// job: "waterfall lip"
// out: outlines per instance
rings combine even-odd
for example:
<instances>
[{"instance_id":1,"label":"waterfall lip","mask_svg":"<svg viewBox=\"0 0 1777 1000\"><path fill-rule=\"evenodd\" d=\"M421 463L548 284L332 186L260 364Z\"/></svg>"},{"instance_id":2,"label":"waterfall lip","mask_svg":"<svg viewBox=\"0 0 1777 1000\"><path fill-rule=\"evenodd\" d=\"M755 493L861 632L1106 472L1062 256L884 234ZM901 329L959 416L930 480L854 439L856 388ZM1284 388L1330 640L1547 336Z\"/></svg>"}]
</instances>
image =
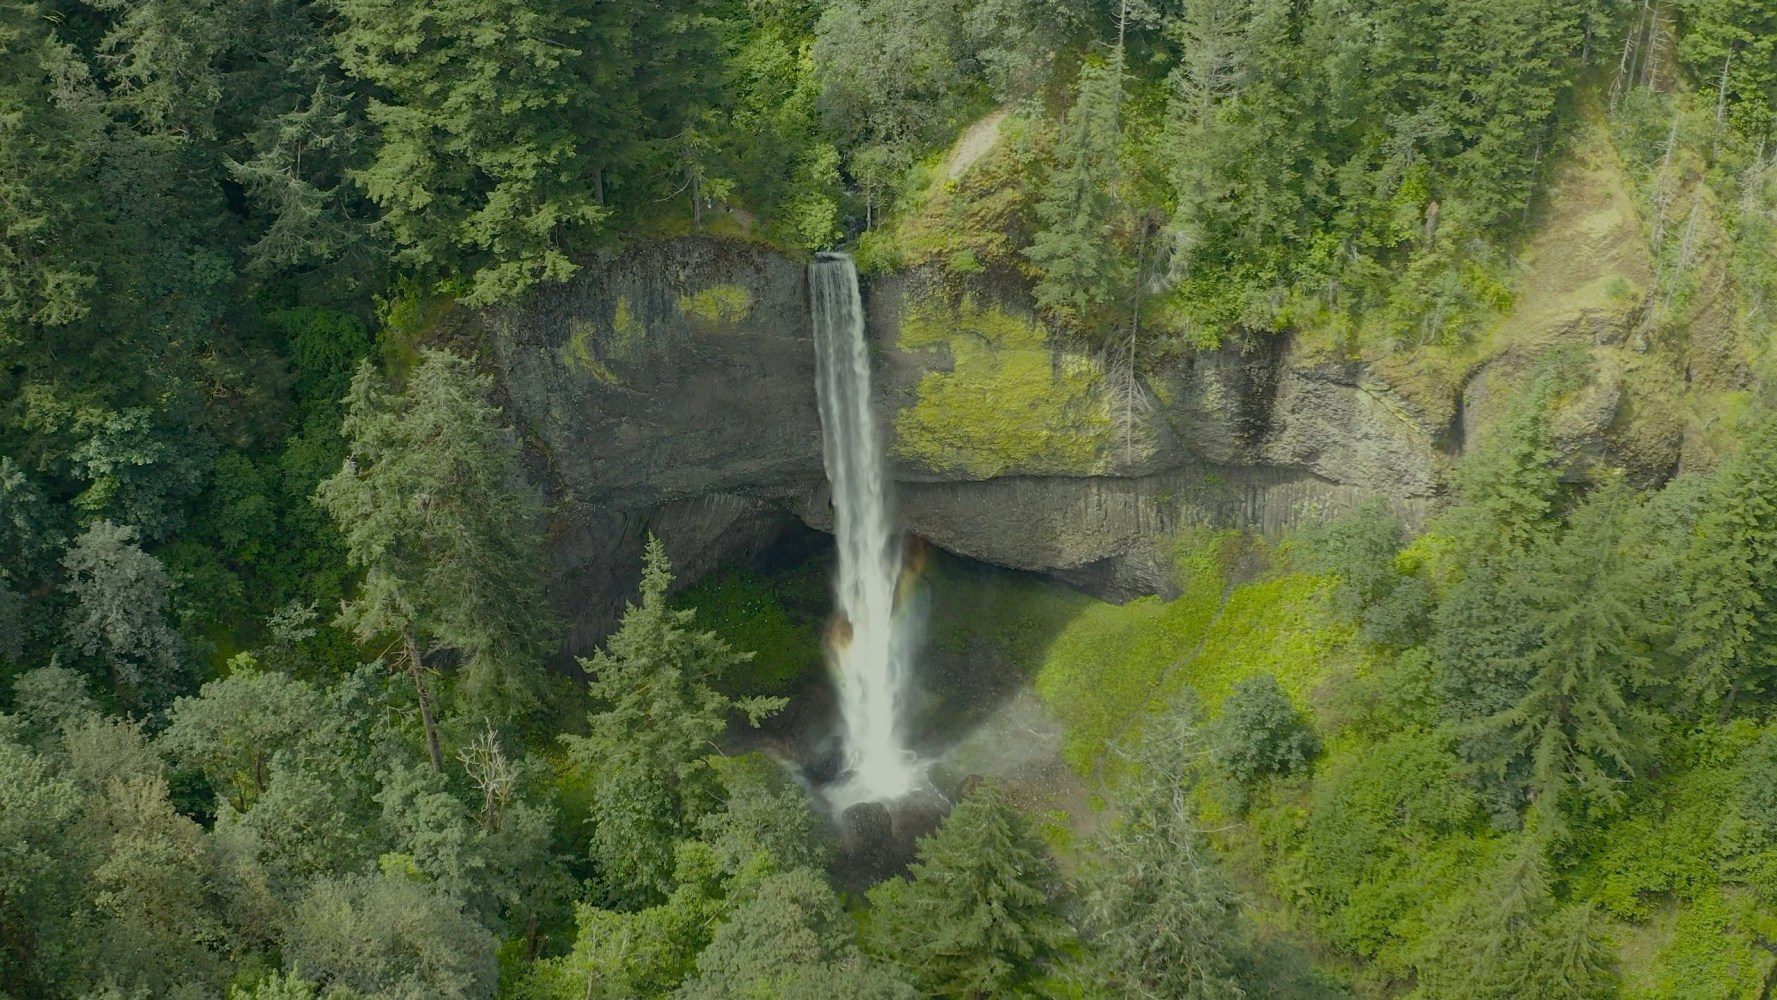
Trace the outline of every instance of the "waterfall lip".
<instances>
[{"instance_id":1,"label":"waterfall lip","mask_svg":"<svg viewBox=\"0 0 1777 1000\"><path fill-rule=\"evenodd\" d=\"M817 261L830 262L846 260L851 260L851 254L841 250L820 250L815 252L814 256Z\"/></svg>"}]
</instances>

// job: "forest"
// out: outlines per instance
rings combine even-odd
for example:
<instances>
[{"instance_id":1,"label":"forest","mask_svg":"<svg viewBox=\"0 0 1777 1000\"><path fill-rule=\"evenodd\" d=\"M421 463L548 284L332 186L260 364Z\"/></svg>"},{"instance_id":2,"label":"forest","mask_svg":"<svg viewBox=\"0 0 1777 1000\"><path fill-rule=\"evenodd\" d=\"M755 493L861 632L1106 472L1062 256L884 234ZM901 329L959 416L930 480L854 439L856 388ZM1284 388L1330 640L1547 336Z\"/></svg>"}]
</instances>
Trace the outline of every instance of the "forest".
<instances>
[{"instance_id":1,"label":"forest","mask_svg":"<svg viewBox=\"0 0 1777 1000\"><path fill-rule=\"evenodd\" d=\"M1777 78L1777 1L1723 0L0 0L0 1000L814 1000L824 998L1757 1000L1777 989ZM1016 287L1041 331L1040 385L1089 372L1093 429L1130 467L1169 372L1303 344L1431 395L1457 393L1501 343L1523 356L1484 406L1455 403L1420 507L1374 497L1275 524L1167 525L1168 587L1107 602L1054 578L936 558L923 579L935 655L1008 662L1061 730L1059 758L1084 791L1070 815L996 773L970 774L904 866L860 875L838 823L773 743L820 682L832 549L745 567L669 555L670 518L634 529L616 626L584 643L557 571L570 497L486 332L641 247L694 238L805 263L846 249L868 291L912 273L988 330L976 289ZM1528 253L1568 205L1575 162L1605 163L1645 274L1588 288L1588 309L1626 316L1626 330L1510 340L1534 299ZM949 346L955 377L999 363L989 390L927 397L884 432L939 456L1010 427L1070 462L1070 428L1037 427L1012 392L1024 370ZM1644 393L1603 421L1606 446L1576 445L1572 414L1616 385ZM1019 477L1021 438L972 457L968 478ZM726 293L677 305L693 319L752 308ZM600 361L585 356L600 391L632 393Z\"/></svg>"}]
</instances>

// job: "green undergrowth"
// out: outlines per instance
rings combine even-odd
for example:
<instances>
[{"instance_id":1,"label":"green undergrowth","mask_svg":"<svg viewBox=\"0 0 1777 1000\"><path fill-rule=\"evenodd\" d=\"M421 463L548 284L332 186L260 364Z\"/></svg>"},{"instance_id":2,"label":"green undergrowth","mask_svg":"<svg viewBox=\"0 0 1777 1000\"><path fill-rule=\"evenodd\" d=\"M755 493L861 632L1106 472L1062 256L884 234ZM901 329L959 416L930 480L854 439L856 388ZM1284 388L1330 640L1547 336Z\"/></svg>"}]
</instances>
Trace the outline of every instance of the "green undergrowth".
<instances>
[{"instance_id":1,"label":"green undergrowth","mask_svg":"<svg viewBox=\"0 0 1777 1000\"><path fill-rule=\"evenodd\" d=\"M1461 897L1498 854L1498 840L1481 821L1478 800L1462 778L1461 764L1446 735L1415 727L1380 739L1336 747L1318 761L1312 779L1273 789L1270 798L1220 840L1242 868L1254 874L1325 941L1374 965L1372 972L1386 979L1407 973L1434 929L1448 922L1447 906Z\"/></svg>"},{"instance_id":2,"label":"green undergrowth","mask_svg":"<svg viewBox=\"0 0 1777 1000\"><path fill-rule=\"evenodd\" d=\"M1355 628L1328 621L1324 600L1333 582L1329 577L1290 573L1236 587L1207 633L1201 652L1192 659L1190 669L1179 673L1165 693L1173 694L1188 682L1202 704L1214 710L1237 681L1265 674L1273 675L1298 704L1306 702L1313 689L1325 678L1327 667L1338 650L1353 639Z\"/></svg>"},{"instance_id":3,"label":"green undergrowth","mask_svg":"<svg viewBox=\"0 0 1777 1000\"><path fill-rule=\"evenodd\" d=\"M781 693L802 676L819 668L822 662L819 612L810 615L805 598L812 580L819 587L818 567L807 565L797 570L769 577L739 568L727 568L705 578L674 599L677 606L697 609L696 627L714 631L736 649L754 653L753 659L720 678L716 686L726 693L737 696Z\"/></svg>"},{"instance_id":4,"label":"green undergrowth","mask_svg":"<svg viewBox=\"0 0 1777 1000\"><path fill-rule=\"evenodd\" d=\"M971 137L968 132L951 148L909 169L891 217L858 238L857 263L864 271L888 271L935 264L954 274L973 274L992 267L1022 272L1029 266L1021 251L1030 239L1035 204L1040 194L1041 162L1054 143L1053 126L1045 120L1013 112L1000 117L991 146L955 177L951 177Z\"/></svg>"},{"instance_id":5,"label":"green undergrowth","mask_svg":"<svg viewBox=\"0 0 1777 1000\"><path fill-rule=\"evenodd\" d=\"M1212 715L1236 681L1271 673L1297 701L1304 703L1355 630L1330 621L1324 609L1330 578L1281 571L1229 588L1230 570L1245 544L1237 533L1198 529L1181 533L1172 547L1178 598L1143 597L1118 605L1094 600L1056 583L1017 574L965 574L943 569L932 576L934 606L940 608L928 640L941 652L1005 656L1033 680L1036 693L1067 728L1062 751L1067 763L1082 775L1095 771L1110 743L1128 735L1143 713L1189 688Z\"/></svg>"},{"instance_id":6,"label":"green undergrowth","mask_svg":"<svg viewBox=\"0 0 1777 1000\"><path fill-rule=\"evenodd\" d=\"M1766 731L1747 719L1673 736L1670 758L1679 764L1643 790L1616 820L1587 840L1569 881L1576 897L1592 899L1615 919L1627 1000L1732 1000L1761 997L1777 963L1777 851L1740 816L1744 788L1759 777L1746 773L1746 756Z\"/></svg>"},{"instance_id":7,"label":"green undergrowth","mask_svg":"<svg viewBox=\"0 0 1777 1000\"><path fill-rule=\"evenodd\" d=\"M1758 729L1743 721L1732 726L1688 736L1673 753L1691 765L1666 775L1641 794L1625 817L1598 833L1574 879L1577 887L1618 918L1647 921L1664 899L1676 898L1687 901L1708 897L1719 887L1724 869L1739 846L1739 838L1731 824L1731 810L1741 778L1737 764L1741 752L1758 738Z\"/></svg>"},{"instance_id":8,"label":"green undergrowth","mask_svg":"<svg viewBox=\"0 0 1777 1000\"><path fill-rule=\"evenodd\" d=\"M1175 548L1181 596L1109 605L1037 576L939 566L929 579L936 612L929 641L938 653L1004 656L1030 677L1038 694L1064 725L1063 757L1076 772L1117 780L1106 754L1111 743L1134 735L1145 712L1189 690L1210 718L1239 679L1270 674L1315 723L1326 746L1308 774L1270 779L1243 816L1230 811L1209 781L1200 795L1218 847L1279 927L1314 939L1345 961L1351 987L1359 997L1397 996L1453 945L1452 930L1524 834L1497 829L1471 786L1452 731L1427 721L1416 705L1430 662L1364 646L1330 599L1335 578L1298 571L1285 553L1228 533L1200 531L1184 533ZM1777 850L1763 846L1736 814L1749 750L1764 730L1745 722L1672 736L1676 766L1640 791L1633 802L1551 857L1556 900L1596 905L1607 918L1627 1000L1754 1000L1777 963Z\"/></svg>"},{"instance_id":9,"label":"green undergrowth","mask_svg":"<svg viewBox=\"0 0 1777 1000\"><path fill-rule=\"evenodd\" d=\"M1230 587L1228 577L1239 536L1203 531L1187 535L1174 554L1180 578L1180 596L1169 601L1145 597L1120 606L1092 602L1055 634L1035 675L1036 691L1068 727L1063 756L1081 774L1091 771L1112 741L1128 737L1145 712L1177 698L1188 688L1210 717L1216 714L1223 698L1239 680L1271 673L1299 703L1323 678L1335 651L1351 639L1352 629L1327 622L1322 598L1330 582L1326 578L1285 572Z\"/></svg>"},{"instance_id":10,"label":"green undergrowth","mask_svg":"<svg viewBox=\"0 0 1777 1000\"><path fill-rule=\"evenodd\" d=\"M1166 672L1184 662L1202 637L1220 594L1206 587L1207 593L1191 594L1169 602L1147 597L1121 605L1091 604L1054 638L1035 677L1036 692L1067 726L1062 755L1077 772L1089 773L1109 742L1124 731L1153 696Z\"/></svg>"},{"instance_id":11,"label":"green undergrowth","mask_svg":"<svg viewBox=\"0 0 1777 1000\"><path fill-rule=\"evenodd\" d=\"M1055 582L1024 574L972 571L941 562L929 578L934 611L927 642L940 654L1003 657L1011 666L1032 679L1037 694L1066 727L1062 755L1078 773L1089 774L1108 743L1125 730L1153 695L1163 674L1197 647L1221 599L1223 535L1206 532L1180 558L1182 597L1168 602L1151 597L1116 605L1101 602Z\"/></svg>"},{"instance_id":12,"label":"green undergrowth","mask_svg":"<svg viewBox=\"0 0 1777 1000\"><path fill-rule=\"evenodd\" d=\"M1621 928L1624 1000L1760 1000L1769 995L1768 983L1777 960L1770 949L1777 938L1777 916L1747 893L1734 889L1714 890L1685 906L1668 905L1644 926Z\"/></svg>"}]
</instances>

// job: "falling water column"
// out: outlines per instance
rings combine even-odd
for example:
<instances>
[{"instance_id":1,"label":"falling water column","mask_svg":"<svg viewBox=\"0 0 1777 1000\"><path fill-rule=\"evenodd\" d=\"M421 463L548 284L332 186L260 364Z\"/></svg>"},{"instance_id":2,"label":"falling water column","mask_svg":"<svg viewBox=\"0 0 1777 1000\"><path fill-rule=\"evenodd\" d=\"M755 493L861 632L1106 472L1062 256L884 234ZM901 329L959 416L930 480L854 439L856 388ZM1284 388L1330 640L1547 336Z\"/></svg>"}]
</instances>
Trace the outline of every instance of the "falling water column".
<instances>
[{"instance_id":1,"label":"falling water column","mask_svg":"<svg viewBox=\"0 0 1777 1000\"><path fill-rule=\"evenodd\" d=\"M828 660L838 693L846 756L846 776L830 794L841 807L849 802L890 800L905 795L915 784L916 772L899 727L907 678L905 655L896 637L895 590L901 567L900 546L890 523L882 447L871 404L871 373L856 271L851 258L842 254L823 254L811 265L810 282L824 461L835 510L838 565L835 596L840 619L829 639Z\"/></svg>"}]
</instances>

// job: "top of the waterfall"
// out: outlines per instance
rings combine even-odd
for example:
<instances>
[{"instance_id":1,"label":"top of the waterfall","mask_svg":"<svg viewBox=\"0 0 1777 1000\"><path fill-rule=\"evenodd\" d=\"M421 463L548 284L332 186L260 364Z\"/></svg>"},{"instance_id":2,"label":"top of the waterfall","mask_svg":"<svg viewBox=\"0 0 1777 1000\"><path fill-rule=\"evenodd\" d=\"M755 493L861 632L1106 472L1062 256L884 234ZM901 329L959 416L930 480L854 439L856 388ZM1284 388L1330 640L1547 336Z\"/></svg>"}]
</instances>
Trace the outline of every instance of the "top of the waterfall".
<instances>
[{"instance_id":1,"label":"top of the waterfall","mask_svg":"<svg viewBox=\"0 0 1777 1000\"><path fill-rule=\"evenodd\" d=\"M816 252L815 257L817 261L849 261L852 259L850 254L843 251L835 250L824 250Z\"/></svg>"}]
</instances>

